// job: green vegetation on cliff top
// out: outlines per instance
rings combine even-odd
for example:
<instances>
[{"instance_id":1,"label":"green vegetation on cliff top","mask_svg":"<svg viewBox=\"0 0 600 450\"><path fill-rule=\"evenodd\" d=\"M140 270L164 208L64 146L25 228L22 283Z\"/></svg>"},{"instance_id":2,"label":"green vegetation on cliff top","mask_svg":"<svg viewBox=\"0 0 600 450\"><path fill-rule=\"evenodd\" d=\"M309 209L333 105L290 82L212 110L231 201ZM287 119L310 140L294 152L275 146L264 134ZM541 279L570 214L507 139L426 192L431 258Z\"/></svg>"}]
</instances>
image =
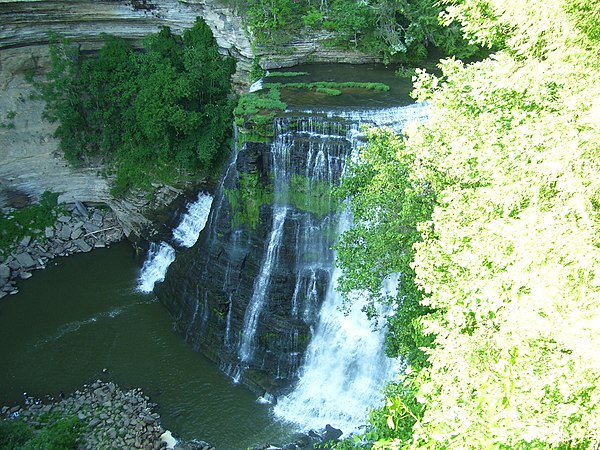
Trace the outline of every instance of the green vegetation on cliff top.
<instances>
[{"instance_id":1,"label":"green vegetation on cliff top","mask_svg":"<svg viewBox=\"0 0 600 450\"><path fill-rule=\"evenodd\" d=\"M458 25L445 26L438 21L442 8L437 0L370 0L366 1L342 0L317 1L311 0L226 0L242 12L258 47L267 46L279 51L284 51L284 44L295 39L325 33L327 45L359 50L382 57L386 62L393 60L405 62L421 61L434 53L464 57L472 56L479 48L463 38L462 31Z\"/></svg>"},{"instance_id":2,"label":"green vegetation on cliff top","mask_svg":"<svg viewBox=\"0 0 600 450\"><path fill-rule=\"evenodd\" d=\"M105 35L105 45L95 56L81 54L76 45L57 38L51 48L53 68L41 90L47 104L46 117L59 123L55 133L66 158L76 165L91 158L103 163L115 177L113 190L115 194L121 194L132 188L150 188L153 182L172 182L184 176L210 176L218 162L222 159L231 130L233 101L229 99L231 76L235 68L234 59L221 57L210 29L200 18L192 29L184 31L183 36L173 35L167 27L145 39L143 51L136 51L124 40Z\"/></svg>"}]
</instances>

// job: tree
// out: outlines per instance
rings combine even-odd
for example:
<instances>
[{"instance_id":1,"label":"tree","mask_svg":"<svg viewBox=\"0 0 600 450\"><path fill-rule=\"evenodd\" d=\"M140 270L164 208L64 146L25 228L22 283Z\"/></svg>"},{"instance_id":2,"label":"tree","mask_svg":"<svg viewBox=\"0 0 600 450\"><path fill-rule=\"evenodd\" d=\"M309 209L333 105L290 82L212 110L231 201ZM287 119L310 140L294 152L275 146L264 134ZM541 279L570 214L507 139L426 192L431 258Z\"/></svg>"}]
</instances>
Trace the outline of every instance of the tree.
<instances>
[{"instance_id":1,"label":"tree","mask_svg":"<svg viewBox=\"0 0 600 450\"><path fill-rule=\"evenodd\" d=\"M358 242L344 260L351 276L375 286L375 275L403 260L405 254L388 250L406 245L397 224L389 231L377 221L397 213L398 205L378 199L391 198L404 182L395 180L401 176L431 191L434 202L429 219L418 218L410 265L421 299L418 306L431 309L417 321L424 334L433 338L425 364L415 367L397 393L389 389L386 405L372 416L374 448L473 449L595 449L600 441L600 353L600 339L596 324L600 317L600 253L597 236L600 230L600 113L600 64L597 59L598 25L581 17L597 11L598 1L536 0L511 1L449 1L446 18L460 22L469 38L500 49L489 58L468 65L454 59L443 60L439 78L421 71L415 82L415 97L431 105L429 121L407 130L402 152L391 150L378 165L384 167L393 164L399 153L412 155L404 172L372 171L353 180L358 184L352 190L363 217L376 217L366 231L377 235ZM412 430L410 437L398 420L407 421ZM388 242L377 247L369 243Z\"/></svg>"},{"instance_id":2,"label":"tree","mask_svg":"<svg viewBox=\"0 0 600 450\"><path fill-rule=\"evenodd\" d=\"M220 56L210 28L199 19L194 27L185 31L183 36L174 35L167 27L145 39L145 51L137 52L125 40L104 35L105 46L94 57L83 57L73 45L63 41L52 46L53 69L43 91L49 117L60 122L56 133L67 158L79 164L89 157L102 158L116 173L113 188L114 194L122 194L131 188L139 187L150 188L152 181L173 182L180 174L193 172L206 175L217 162L231 130L233 102L228 97L230 93L230 78L235 69L234 60Z\"/></svg>"}]
</instances>

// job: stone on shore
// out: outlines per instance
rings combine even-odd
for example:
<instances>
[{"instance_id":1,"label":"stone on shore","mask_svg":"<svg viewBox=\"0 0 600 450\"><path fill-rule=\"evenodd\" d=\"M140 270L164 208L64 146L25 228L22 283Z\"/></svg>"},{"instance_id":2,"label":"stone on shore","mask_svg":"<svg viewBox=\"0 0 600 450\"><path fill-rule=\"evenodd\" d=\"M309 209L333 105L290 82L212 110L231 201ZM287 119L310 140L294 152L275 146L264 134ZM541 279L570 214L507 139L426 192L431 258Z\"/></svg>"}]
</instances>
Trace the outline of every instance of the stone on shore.
<instances>
[{"instance_id":1,"label":"stone on shore","mask_svg":"<svg viewBox=\"0 0 600 450\"><path fill-rule=\"evenodd\" d=\"M77 202L66 209L71 211L71 215L64 214L58 217L54 225L46 227L42 230L32 230L35 234L24 236L16 245L12 253L0 260L0 298L19 292L12 283L18 279L26 279L32 276L31 270L45 268L48 262L58 256L65 256L81 252L88 252L95 248L102 248L112 243L122 240L125 236L118 222L114 213L110 210L91 207L87 209L81 202Z\"/></svg>"}]
</instances>

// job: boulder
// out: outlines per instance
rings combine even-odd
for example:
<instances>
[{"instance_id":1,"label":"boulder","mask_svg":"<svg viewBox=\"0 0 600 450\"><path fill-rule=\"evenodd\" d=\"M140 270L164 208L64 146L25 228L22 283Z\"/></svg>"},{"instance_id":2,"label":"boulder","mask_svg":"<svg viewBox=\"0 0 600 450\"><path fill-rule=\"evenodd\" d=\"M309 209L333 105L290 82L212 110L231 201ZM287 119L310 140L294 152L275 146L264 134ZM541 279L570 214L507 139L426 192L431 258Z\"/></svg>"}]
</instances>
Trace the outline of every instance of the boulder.
<instances>
[{"instance_id":1,"label":"boulder","mask_svg":"<svg viewBox=\"0 0 600 450\"><path fill-rule=\"evenodd\" d=\"M26 269L35 267L36 263L29 253L24 252L19 254L15 257L18 262L22 268Z\"/></svg>"},{"instance_id":2,"label":"boulder","mask_svg":"<svg viewBox=\"0 0 600 450\"><path fill-rule=\"evenodd\" d=\"M75 201L75 207L74 211L82 217L87 218L89 217L89 213L87 209L79 200Z\"/></svg>"},{"instance_id":3,"label":"boulder","mask_svg":"<svg viewBox=\"0 0 600 450\"><path fill-rule=\"evenodd\" d=\"M336 441L342 436L343 432L340 430L333 427L329 424L327 424L325 430L325 432L322 438L324 442L335 441Z\"/></svg>"},{"instance_id":4,"label":"boulder","mask_svg":"<svg viewBox=\"0 0 600 450\"><path fill-rule=\"evenodd\" d=\"M0 264L0 282L3 286L9 278L10 276L10 267L9 267L5 264Z\"/></svg>"},{"instance_id":5,"label":"boulder","mask_svg":"<svg viewBox=\"0 0 600 450\"><path fill-rule=\"evenodd\" d=\"M72 232L70 237L71 239L75 240L82 236L83 232L82 228L80 226L79 228L75 228Z\"/></svg>"},{"instance_id":6,"label":"boulder","mask_svg":"<svg viewBox=\"0 0 600 450\"><path fill-rule=\"evenodd\" d=\"M83 252L87 252L91 251L92 247L83 239L82 238L74 241L74 244Z\"/></svg>"},{"instance_id":7,"label":"boulder","mask_svg":"<svg viewBox=\"0 0 600 450\"><path fill-rule=\"evenodd\" d=\"M67 241L71 239L72 230L71 227L65 224L60 229L58 233L58 237L64 241Z\"/></svg>"}]
</instances>

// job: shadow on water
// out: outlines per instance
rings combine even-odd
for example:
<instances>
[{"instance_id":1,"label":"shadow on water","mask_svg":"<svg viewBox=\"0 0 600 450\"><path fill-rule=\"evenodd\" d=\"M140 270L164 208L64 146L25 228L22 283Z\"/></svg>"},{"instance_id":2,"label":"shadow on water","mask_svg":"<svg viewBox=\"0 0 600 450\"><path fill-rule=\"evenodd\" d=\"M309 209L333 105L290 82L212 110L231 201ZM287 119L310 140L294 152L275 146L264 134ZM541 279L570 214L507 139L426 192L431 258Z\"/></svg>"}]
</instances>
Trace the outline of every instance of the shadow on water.
<instances>
[{"instance_id":1,"label":"shadow on water","mask_svg":"<svg viewBox=\"0 0 600 450\"><path fill-rule=\"evenodd\" d=\"M108 249L100 249L88 254L80 254L59 260L58 265L35 273L34 277L20 284L20 294L0 300L0 405L11 405L21 401L23 392L38 397L71 392L96 379L114 381L124 388L141 387L157 405L165 427L186 439L196 438L208 441L220 449L241 449L262 442L279 442L292 432L272 420L270 405L258 404L255 396L242 387L234 385L210 362L187 346L173 330L171 320L163 307L153 296L135 293L139 264L130 246L123 242Z\"/></svg>"}]
</instances>

